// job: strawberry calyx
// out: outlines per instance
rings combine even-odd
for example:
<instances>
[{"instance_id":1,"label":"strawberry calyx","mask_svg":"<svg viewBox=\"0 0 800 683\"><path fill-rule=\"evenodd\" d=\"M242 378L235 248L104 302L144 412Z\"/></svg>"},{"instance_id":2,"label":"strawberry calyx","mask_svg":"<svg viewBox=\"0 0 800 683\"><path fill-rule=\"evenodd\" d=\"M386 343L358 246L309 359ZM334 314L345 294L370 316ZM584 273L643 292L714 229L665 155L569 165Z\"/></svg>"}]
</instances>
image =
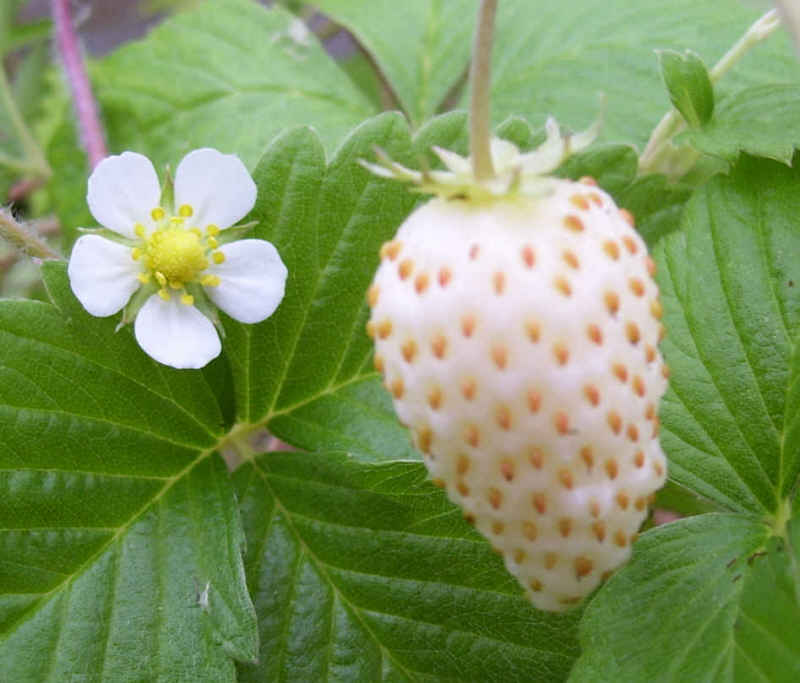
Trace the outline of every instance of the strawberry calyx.
<instances>
[{"instance_id":1,"label":"strawberry calyx","mask_svg":"<svg viewBox=\"0 0 800 683\"><path fill-rule=\"evenodd\" d=\"M497 138L491 139L490 150L495 174L488 178L478 179L475 175L471 158L462 156L448 150L434 146L433 150L447 170L415 170L393 161L381 148L376 148L377 164L361 160L360 164L376 175L412 184L417 191L438 196L444 199L466 199L483 201L522 195L530 197L548 194L550 185L555 180L547 175L557 168L571 155L588 147L596 138L601 127L601 120L597 121L586 130L575 134L564 134L554 118L549 117L545 125L546 139L540 146L529 152L523 153L511 142Z\"/></svg>"}]
</instances>

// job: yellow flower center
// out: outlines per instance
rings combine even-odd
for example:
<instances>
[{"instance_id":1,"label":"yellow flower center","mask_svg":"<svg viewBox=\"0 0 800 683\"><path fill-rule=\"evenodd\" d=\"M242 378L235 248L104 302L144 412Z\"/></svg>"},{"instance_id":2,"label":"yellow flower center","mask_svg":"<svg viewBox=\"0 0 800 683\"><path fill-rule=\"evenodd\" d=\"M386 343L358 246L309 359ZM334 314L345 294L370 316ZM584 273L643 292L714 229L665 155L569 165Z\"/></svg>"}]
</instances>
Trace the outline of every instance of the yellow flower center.
<instances>
[{"instance_id":1,"label":"yellow flower center","mask_svg":"<svg viewBox=\"0 0 800 683\"><path fill-rule=\"evenodd\" d=\"M170 285L177 285L176 289L181 287L185 283L194 281L199 272L206 269L210 265L206 255L206 249L197 233L181 228L170 228L154 232L148 239L146 248L147 256L147 265L152 272L162 274Z\"/></svg>"},{"instance_id":2,"label":"yellow flower center","mask_svg":"<svg viewBox=\"0 0 800 683\"><path fill-rule=\"evenodd\" d=\"M135 227L135 233L140 239L140 245L133 248L131 256L135 260L140 260L145 269L139 274L139 279L144 285L154 278L160 287L158 295L168 302L171 297L170 289L181 291L180 301L188 306L194 304L194 297L185 290L187 284L198 283L204 286L216 286L220 284L219 276L201 273L209 267L210 262L220 264L226 259L222 251L214 251L219 246L216 238L220 229L214 225L205 226L205 233L196 227L187 228L184 223L195 213L190 205L182 205L177 216L168 217L162 207L153 208L150 214L158 227L147 238L145 227L139 223Z\"/></svg>"}]
</instances>

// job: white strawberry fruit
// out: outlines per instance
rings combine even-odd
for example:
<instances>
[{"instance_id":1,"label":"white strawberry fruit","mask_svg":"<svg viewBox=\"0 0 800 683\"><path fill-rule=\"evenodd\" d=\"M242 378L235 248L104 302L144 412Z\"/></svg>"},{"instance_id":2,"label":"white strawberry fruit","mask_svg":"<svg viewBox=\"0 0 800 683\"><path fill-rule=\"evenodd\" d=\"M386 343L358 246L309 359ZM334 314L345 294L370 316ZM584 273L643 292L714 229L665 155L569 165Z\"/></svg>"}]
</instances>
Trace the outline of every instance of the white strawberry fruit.
<instances>
[{"instance_id":1,"label":"white strawberry fruit","mask_svg":"<svg viewBox=\"0 0 800 683\"><path fill-rule=\"evenodd\" d=\"M666 480L666 462L658 441L658 403L666 387L667 371L657 347L663 331L653 263L631 217L589 178L579 182L543 177L530 168L551 167L561 159L568 142L549 125L550 158L542 162L543 150L524 156L497 142L493 148L498 172L489 186L467 179L467 160L439 151L453 173L415 178L441 195L415 211L381 250L381 262L367 296L372 310L367 330L375 342L375 363L391 393L399 419L410 428L431 476L502 555L536 607L557 612L577 603L626 560L653 494ZM407 179L412 172L392 163L376 171ZM553 158L554 138L562 145Z\"/></svg>"}]
</instances>

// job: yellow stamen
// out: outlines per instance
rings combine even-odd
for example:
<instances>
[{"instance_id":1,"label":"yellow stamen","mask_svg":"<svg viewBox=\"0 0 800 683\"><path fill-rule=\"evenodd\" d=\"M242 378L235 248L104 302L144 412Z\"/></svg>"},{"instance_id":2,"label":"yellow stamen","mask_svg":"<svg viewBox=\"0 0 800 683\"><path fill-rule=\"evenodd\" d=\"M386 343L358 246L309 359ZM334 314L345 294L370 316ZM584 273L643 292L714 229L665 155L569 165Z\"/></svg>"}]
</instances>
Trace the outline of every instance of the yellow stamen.
<instances>
[{"instance_id":1,"label":"yellow stamen","mask_svg":"<svg viewBox=\"0 0 800 683\"><path fill-rule=\"evenodd\" d=\"M166 277L160 272L156 271L154 274L156 279L161 286L163 287L166 285L167 281Z\"/></svg>"},{"instance_id":2,"label":"yellow stamen","mask_svg":"<svg viewBox=\"0 0 800 683\"><path fill-rule=\"evenodd\" d=\"M180 300L182 304L189 305L193 305L194 301L194 297L189 294L185 294L181 296Z\"/></svg>"},{"instance_id":3,"label":"yellow stamen","mask_svg":"<svg viewBox=\"0 0 800 683\"><path fill-rule=\"evenodd\" d=\"M218 246L218 241L213 237L208 237L206 241L209 248L212 249L216 249Z\"/></svg>"},{"instance_id":4,"label":"yellow stamen","mask_svg":"<svg viewBox=\"0 0 800 683\"><path fill-rule=\"evenodd\" d=\"M187 204L180 206L178 213L182 217L191 217L193 214L193 207Z\"/></svg>"},{"instance_id":5,"label":"yellow stamen","mask_svg":"<svg viewBox=\"0 0 800 683\"><path fill-rule=\"evenodd\" d=\"M150 275L147 273L142 272L137 275L138 280L143 284L147 284L150 280Z\"/></svg>"},{"instance_id":6,"label":"yellow stamen","mask_svg":"<svg viewBox=\"0 0 800 683\"><path fill-rule=\"evenodd\" d=\"M134 231L137 236L141 238L144 238L146 231L145 227L144 225L140 223L136 223L134 226Z\"/></svg>"},{"instance_id":7,"label":"yellow stamen","mask_svg":"<svg viewBox=\"0 0 800 683\"><path fill-rule=\"evenodd\" d=\"M164 218L166 214L165 210L160 207L155 207L151 212L151 216L154 221L159 221Z\"/></svg>"},{"instance_id":8,"label":"yellow stamen","mask_svg":"<svg viewBox=\"0 0 800 683\"><path fill-rule=\"evenodd\" d=\"M164 290L163 288L159 290L158 295L165 301L169 301L171 297L170 298L170 294L165 288Z\"/></svg>"},{"instance_id":9,"label":"yellow stamen","mask_svg":"<svg viewBox=\"0 0 800 683\"><path fill-rule=\"evenodd\" d=\"M141 257L142 253L141 249L137 247L136 247L132 249L131 254L133 260L137 260Z\"/></svg>"},{"instance_id":10,"label":"yellow stamen","mask_svg":"<svg viewBox=\"0 0 800 683\"><path fill-rule=\"evenodd\" d=\"M173 229L178 228L181 226L184 220L182 217L176 216L172 216L169 220L170 227Z\"/></svg>"},{"instance_id":11,"label":"yellow stamen","mask_svg":"<svg viewBox=\"0 0 800 683\"><path fill-rule=\"evenodd\" d=\"M220 280L219 276L209 274L203 277L200 283L205 286L210 286L214 287L219 285L221 280Z\"/></svg>"},{"instance_id":12,"label":"yellow stamen","mask_svg":"<svg viewBox=\"0 0 800 683\"><path fill-rule=\"evenodd\" d=\"M213 224L209 224L206 228L206 231L208 235L213 237L214 236L218 235L220 231L219 227Z\"/></svg>"},{"instance_id":13,"label":"yellow stamen","mask_svg":"<svg viewBox=\"0 0 800 683\"><path fill-rule=\"evenodd\" d=\"M169 284L170 288L177 290L183 289L183 283L178 281L170 281Z\"/></svg>"},{"instance_id":14,"label":"yellow stamen","mask_svg":"<svg viewBox=\"0 0 800 683\"><path fill-rule=\"evenodd\" d=\"M212 254L212 260L213 260L215 264L220 264L224 262L225 260L225 256L223 252L217 251Z\"/></svg>"},{"instance_id":15,"label":"yellow stamen","mask_svg":"<svg viewBox=\"0 0 800 683\"><path fill-rule=\"evenodd\" d=\"M202 233L199 228L195 227L189 229L189 231L196 235L198 238L202 238Z\"/></svg>"}]
</instances>

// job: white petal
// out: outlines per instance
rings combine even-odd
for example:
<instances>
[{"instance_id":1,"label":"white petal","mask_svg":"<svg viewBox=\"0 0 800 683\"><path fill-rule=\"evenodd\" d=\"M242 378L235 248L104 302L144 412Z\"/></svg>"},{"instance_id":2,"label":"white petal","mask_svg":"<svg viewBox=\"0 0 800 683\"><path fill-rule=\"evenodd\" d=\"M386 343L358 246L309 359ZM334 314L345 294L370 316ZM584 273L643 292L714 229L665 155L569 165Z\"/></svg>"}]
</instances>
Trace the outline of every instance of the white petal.
<instances>
[{"instance_id":1,"label":"white petal","mask_svg":"<svg viewBox=\"0 0 800 683\"><path fill-rule=\"evenodd\" d=\"M224 263L210 266L209 273L220 276L220 284L215 287L206 287L206 291L217 306L238 321L246 323L260 322L270 316L280 303L284 295L287 270L274 246L267 241L255 239L245 239L226 244L219 249L226 257Z\"/></svg>"},{"instance_id":2,"label":"white petal","mask_svg":"<svg viewBox=\"0 0 800 683\"><path fill-rule=\"evenodd\" d=\"M174 191L176 209L185 204L189 205L195 210L190 224L202 229L211 224L223 229L236 223L254 207L257 191L255 184L241 160L236 155L226 155L209 148L194 150L185 156L176 169Z\"/></svg>"},{"instance_id":3,"label":"white petal","mask_svg":"<svg viewBox=\"0 0 800 683\"><path fill-rule=\"evenodd\" d=\"M88 180L87 203L92 214L99 224L126 237L135 237L134 224L140 223L150 230L154 225L150 215L151 210L159 206L161 191L156 172L148 158L140 154L132 152L125 152L121 155L107 157L96 166Z\"/></svg>"},{"instance_id":4,"label":"white petal","mask_svg":"<svg viewBox=\"0 0 800 683\"><path fill-rule=\"evenodd\" d=\"M86 310L93 316L104 317L116 313L123 308L131 296L141 285L137 277L142 267L131 257L131 248L96 235L86 235L79 238L74 244L68 266L68 274L72 291Z\"/></svg>"},{"instance_id":5,"label":"white petal","mask_svg":"<svg viewBox=\"0 0 800 683\"><path fill-rule=\"evenodd\" d=\"M136 339L140 346L147 354L160 363L179 369L194 369L203 367L220 353L221 345L218 335L211 321L193 306L182 304L176 295L166 302L157 295L153 295L143 305L136 318L134 328Z\"/></svg>"}]
</instances>

